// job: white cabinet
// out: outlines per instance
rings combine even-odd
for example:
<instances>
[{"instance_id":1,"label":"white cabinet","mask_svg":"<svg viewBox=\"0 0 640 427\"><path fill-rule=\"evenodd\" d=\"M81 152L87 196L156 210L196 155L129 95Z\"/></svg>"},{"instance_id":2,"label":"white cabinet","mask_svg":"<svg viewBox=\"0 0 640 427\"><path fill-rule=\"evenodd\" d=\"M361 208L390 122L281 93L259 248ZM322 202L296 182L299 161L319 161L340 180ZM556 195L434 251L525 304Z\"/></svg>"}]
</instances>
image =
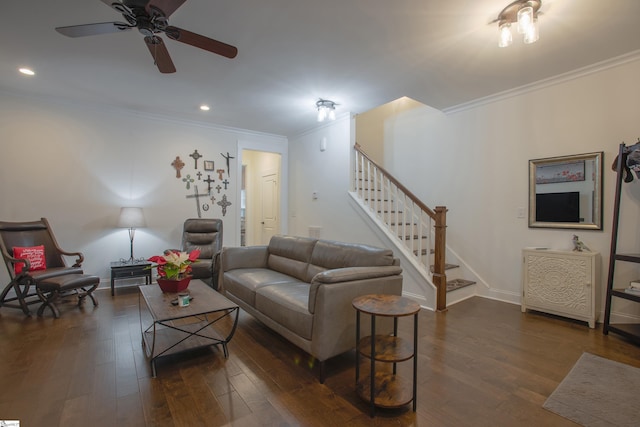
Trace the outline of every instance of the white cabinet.
<instances>
[{"instance_id":1,"label":"white cabinet","mask_svg":"<svg viewBox=\"0 0 640 427\"><path fill-rule=\"evenodd\" d=\"M597 317L596 310L599 301L600 255L596 252L559 251L553 250L523 249L523 288L522 311L529 309L567 317L588 322L590 328L595 328Z\"/></svg>"}]
</instances>

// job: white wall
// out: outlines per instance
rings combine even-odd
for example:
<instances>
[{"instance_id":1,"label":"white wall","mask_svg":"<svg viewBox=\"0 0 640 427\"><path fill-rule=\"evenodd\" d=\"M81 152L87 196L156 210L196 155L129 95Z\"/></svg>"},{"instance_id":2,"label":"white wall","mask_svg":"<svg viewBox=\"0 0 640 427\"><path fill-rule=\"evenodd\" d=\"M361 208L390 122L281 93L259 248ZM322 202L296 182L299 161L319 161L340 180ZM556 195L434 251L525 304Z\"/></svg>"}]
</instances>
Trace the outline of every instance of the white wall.
<instances>
[{"instance_id":1,"label":"white wall","mask_svg":"<svg viewBox=\"0 0 640 427\"><path fill-rule=\"evenodd\" d=\"M448 207L447 243L481 276L489 287L481 290L484 295L519 303L521 291L521 248L528 246L543 246L558 249L570 249L572 235L576 234L592 249L602 253L602 289L604 294L610 245L615 173L609 170L621 142L635 143L640 134L640 82L640 59L569 80L447 114L425 106L394 117L391 128L385 130L385 166L429 206L444 205ZM518 207L528 207L528 160L534 159L591 152L604 151L604 231L530 229L526 218L517 218ZM640 212L640 180L624 185L622 222L624 231L621 235L619 250L640 251L640 236L637 219ZM640 277L640 271L630 271L628 275Z\"/></svg>"},{"instance_id":2,"label":"white wall","mask_svg":"<svg viewBox=\"0 0 640 427\"><path fill-rule=\"evenodd\" d=\"M134 256L147 258L169 247L179 247L183 220L197 215L195 200L186 198L194 189L187 191L185 183L176 177L171 162L179 155L185 164L182 175L195 177L194 160L189 156L196 148L204 157L199 160L199 170L205 175L210 174L222 188L219 194L214 187L215 203L202 197L201 204L207 202L211 208L201 216L224 219L224 245L239 245L238 183L236 177L238 141L286 145L286 138L199 123L175 121L169 118L140 115L133 112L109 110L85 105L74 105L47 99L34 99L3 92L0 97L0 134L2 138L2 167L0 171L0 219L6 221L23 221L48 217L62 249L83 251L85 257L84 270L107 280L110 274L108 262L129 257L129 238L126 230L114 228L121 206L143 206L148 227L136 231ZM216 169L225 169L224 177L230 182L226 192L216 173L203 170L203 160L214 160ZM218 204L225 193L231 203L224 217ZM226 161L220 154L232 154L230 177L226 173ZM0 274L1 283L8 283L8 276L3 268ZM200 193L206 192L206 183L196 181Z\"/></svg>"},{"instance_id":3,"label":"white wall","mask_svg":"<svg viewBox=\"0 0 640 427\"><path fill-rule=\"evenodd\" d=\"M343 115L336 120L304 134L290 139L289 147L290 169L289 192L290 208L289 235L310 236L309 227L319 227L319 238L339 241L365 244L393 249L384 236L370 221L349 195L350 181L351 159L355 137L355 120ZM426 299L424 287L412 273L405 269L403 280L403 292ZM325 151L319 150L323 137L328 143ZM314 200L311 195L317 191L318 198Z\"/></svg>"}]
</instances>

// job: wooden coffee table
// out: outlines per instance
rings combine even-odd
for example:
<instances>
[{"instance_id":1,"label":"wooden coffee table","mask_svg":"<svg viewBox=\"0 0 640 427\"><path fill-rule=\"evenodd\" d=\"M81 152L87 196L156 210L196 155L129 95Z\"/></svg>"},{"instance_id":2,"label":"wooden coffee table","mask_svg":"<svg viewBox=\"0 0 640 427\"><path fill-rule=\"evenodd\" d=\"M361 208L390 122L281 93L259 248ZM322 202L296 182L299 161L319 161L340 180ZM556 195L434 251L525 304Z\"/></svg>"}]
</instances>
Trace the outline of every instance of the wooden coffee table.
<instances>
[{"instance_id":1,"label":"wooden coffee table","mask_svg":"<svg viewBox=\"0 0 640 427\"><path fill-rule=\"evenodd\" d=\"M227 343L231 340L237 326L239 307L200 280L192 280L186 292L190 294L193 298L188 306L183 307L172 305L172 301L179 295L175 293L163 293L157 285L140 285L139 301L140 323L142 338L142 344L146 354L150 361L153 377L156 378L156 360L160 357L197 348L221 344L223 348L225 358L228 358Z\"/></svg>"}]
</instances>

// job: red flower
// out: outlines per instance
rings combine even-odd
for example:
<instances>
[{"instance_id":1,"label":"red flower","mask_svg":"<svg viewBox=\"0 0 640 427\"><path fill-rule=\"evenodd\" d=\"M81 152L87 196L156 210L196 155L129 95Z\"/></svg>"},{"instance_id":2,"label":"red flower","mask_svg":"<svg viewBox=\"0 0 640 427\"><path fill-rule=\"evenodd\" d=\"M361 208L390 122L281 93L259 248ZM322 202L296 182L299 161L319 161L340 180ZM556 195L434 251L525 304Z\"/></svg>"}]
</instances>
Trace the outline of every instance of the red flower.
<instances>
[{"instance_id":1,"label":"red flower","mask_svg":"<svg viewBox=\"0 0 640 427\"><path fill-rule=\"evenodd\" d=\"M200 250L194 250L189 253L189 257L188 257L191 262L195 262L198 258L201 252Z\"/></svg>"}]
</instances>

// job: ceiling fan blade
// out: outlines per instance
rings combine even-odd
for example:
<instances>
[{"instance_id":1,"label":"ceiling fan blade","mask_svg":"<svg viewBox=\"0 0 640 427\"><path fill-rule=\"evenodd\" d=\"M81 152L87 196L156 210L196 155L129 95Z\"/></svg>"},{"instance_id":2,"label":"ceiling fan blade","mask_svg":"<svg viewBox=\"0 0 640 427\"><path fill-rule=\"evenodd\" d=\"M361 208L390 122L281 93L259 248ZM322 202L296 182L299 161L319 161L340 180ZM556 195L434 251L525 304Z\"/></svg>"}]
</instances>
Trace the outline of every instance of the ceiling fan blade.
<instances>
[{"instance_id":1,"label":"ceiling fan blade","mask_svg":"<svg viewBox=\"0 0 640 427\"><path fill-rule=\"evenodd\" d=\"M177 71L174 65L167 49L161 38L156 36L148 36L144 38L144 39L147 46L151 54L154 59L156 65L161 73L173 73Z\"/></svg>"},{"instance_id":2,"label":"ceiling fan blade","mask_svg":"<svg viewBox=\"0 0 640 427\"><path fill-rule=\"evenodd\" d=\"M148 14L152 16L154 15L154 11L160 11L162 15L167 18L177 10L187 0L150 0L147 4L145 8ZM102 0L107 1L109 0Z\"/></svg>"},{"instance_id":3,"label":"ceiling fan blade","mask_svg":"<svg viewBox=\"0 0 640 427\"><path fill-rule=\"evenodd\" d=\"M238 52L237 48L228 44L197 34L186 30L171 26L166 28L166 33L168 37L174 40L191 45L228 58L235 58Z\"/></svg>"},{"instance_id":4,"label":"ceiling fan blade","mask_svg":"<svg viewBox=\"0 0 640 427\"><path fill-rule=\"evenodd\" d=\"M78 25L73 26L57 27L54 29L59 33L69 37L79 37L103 34L120 32L130 30L131 26L128 24L120 22L106 22L104 23L98 23Z\"/></svg>"}]
</instances>

